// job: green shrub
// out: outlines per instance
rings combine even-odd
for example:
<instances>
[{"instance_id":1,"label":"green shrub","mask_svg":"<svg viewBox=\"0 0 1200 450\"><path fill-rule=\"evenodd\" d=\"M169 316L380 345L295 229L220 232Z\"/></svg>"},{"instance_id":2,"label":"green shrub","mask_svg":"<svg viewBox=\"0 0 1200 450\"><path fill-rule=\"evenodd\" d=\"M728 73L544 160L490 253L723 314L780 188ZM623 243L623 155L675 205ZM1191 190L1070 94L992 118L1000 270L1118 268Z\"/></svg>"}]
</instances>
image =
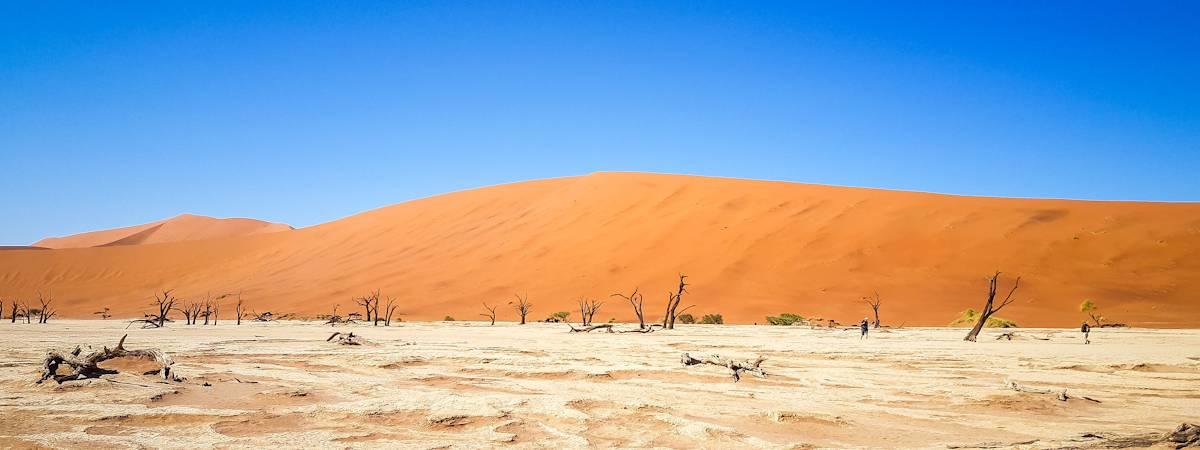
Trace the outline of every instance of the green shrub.
<instances>
[{"instance_id":1,"label":"green shrub","mask_svg":"<svg viewBox=\"0 0 1200 450\"><path fill-rule=\"evenodd\" d=\"M972 309L967 309L962 312L949 326L973 326L978 320L980 313ZM989 317L984 326L986 328L1017 328L1018 324L1010 320L1004 319L993 315Z\"/></svg>"},{"instance_id":2,"label":"green shrub","mask_svg":"<svg viewBox=\"0 0 1200 450\"><path fill-rule=\"evenodd\" d=\"M682 314L677 317L678 321L683 324L693 324L697 322L693 315L689 314Z\"/></svg>"},{"instance_id":3,"label":"green shrub","mask_svg":"<svg viewBox=\"0 0 1200 450\"><path fill-rule=\"evenodd\" d=\"M803 316L791 313L783 313L778 316L767 316L766 319L769 324L772 325L788 326L796 324L802 324L805 320Z\"/></svg>"},{"instance_id":4,"label":"green shrub","mask_svg":"<svg viewBox=\"0 0 1200 450\"><path fill-rule=\"evenodd\" d=\"M705 314L701 319L699 323L702 324L723 324L723 316L720 314Z\"/></svg>"},{"instance_id":5,"label":"green shrub","mask_svg":"<svg viewBox=\"0 0 1200 450\"><path fill-rule=\"evenodd\" d=\"M448 322L451 321L455 321L455 320L452 316L448 315L446 315L443 320Z\"/></svg>"}]
</instances>

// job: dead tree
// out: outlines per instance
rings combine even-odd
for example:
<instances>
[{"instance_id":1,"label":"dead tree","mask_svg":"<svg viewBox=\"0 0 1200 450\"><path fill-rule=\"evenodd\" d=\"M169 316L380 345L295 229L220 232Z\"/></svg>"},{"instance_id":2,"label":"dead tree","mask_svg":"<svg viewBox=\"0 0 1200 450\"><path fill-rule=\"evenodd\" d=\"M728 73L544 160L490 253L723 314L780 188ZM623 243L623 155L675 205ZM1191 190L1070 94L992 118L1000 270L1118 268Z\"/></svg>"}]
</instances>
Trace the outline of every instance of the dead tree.
<instances>
[{"instance_id":1,"label":"dead tree","mask_svg":"<svg viewBox=\"0 0 1200 450\"><path fill-rule=\"evenodd\" d=\"M352 318L344 318L336 313L340 305L335 305L333 311L332 315L330 315L325 323L335 327L338 324L347 324L354 323L357 321ZM357 315L357 313L353 313L350 315Z\"/></svg>"},{"instance_id":2,"label":"dead tree","mask_svg":"<svg viewBox=\"0 0 1200 450\"><path fill-rule=\"evenodd\" d=\"M38 311L38 324L46 324L57 312L50 307L53 302L52 292L44 297L39 291L38 295L38 299L41 306Z\"/></svg>"},{"instance_id":3,"label":"dead tree","mask_svg":"<svg viewBox=\"0 0 1200 450\"><path fill-rule=\"evenodd\" d=\"M330 342L334 342L340 345L362 345L370 342L351 332L347 333L335 332L325 341ZM334 341L335 337L338 340Z\"/></svg>"},{"instance_id":4,"label":"dead tree","mask_svg":"<svg viewBox=\"0 0 1200 450\"><path fill-rule=\"evenodd\" d=\"M873 324L873 328L878 328L882 325L879 316L879 310L881 303L881 299L879 293L876 291L874 291L874 297L863 297L864 302L868 304L872 308L875 318Z\"/></svg>"},{"instance_id":5,"label":"dead tree","mask_svg":"<svg viewBox=\"0 0 1200 450\"><path fill-rule=\"evenodd\" d=\"M494 326L496 318L496 310L499 306L490 306L485 302L482 303L487 313L482 313L479 315L490 318L490 325Z\"/></svg>"},{"instance_id":6,"label":"dead tree","mask_svg":"<svg viewBox=\"0 0 1200 450\"><path fill-rule=\"evenodd\" d=\"M369 322L373 321L376 327L381 319L379 316L378 311L380 299L380 290L375 290L368 295L354 299L355 303L364 307L365 314L364 320Z\"/></svg>"},{"instance_id":7,"label":"dead tree","mask_svg":"<svg viewBox=\"0 0 1200 450\"><path fill-rule=\"evenodd\" d=\"M252 312L253 319L251 320L259 322L269 322L273 321L277 319L273 313L269 311L259 314Z\"/></svg>"},{"instance_id":8,"label":"dead tree","mask_svg":"<svg viewBox=\"0 0 1200 450\"><path fill-rule=\"evenodd\" d=\"M627 296L623 294L617 293L610 295L623 298L629 301L633 308L639 323L639 330L643 330L647 329L644 317L644 309L643 294L639 293L636 287L631 294Z\"/></svg>"},{"instance_id":9,"label":"dead tree","mask_svg":"<svg viewBox=\"0 0 1200 450\"><path fill-rule=\"evenodd\" d=\"M182 381L172 371L173 360L166 354L157 349L135 350L128 350L123 347L127 334L120 339L115 348L111 349L104 347L100 350L96 350L84 355L81 348L77 346L72 352L64 353L57 351L48 352L43 362L43 371L38 383L51 379L60 384L69 381L75 381L100 377L101 375L116 374L117 370L98 367L98 364L109 359L126 357L151 360L159 364L160 368L146 374L157 374L167 381ZM60 365L66 365L72 368L72 373L64 375L56 374Z\"/></svg>"},{"instance_id":10,"label":"dead tree","mask_svg":"<svg viewBox=\"0 0 1200 450\"><path fill-rule=\"evenodd\" d=\"M238 293L238 298L237 302L235 306L236 320L236 324L240 326L244 313L244 306L241 292Z\"/></svg>"},{"instance_id":11,"label":"dead tree","mask_svg":"<svg viewBox=\"0 0 1200 450\"><path fill-rule=\"evenodd\" d=\"M984 307L980 313L976 323L963 340L968 341L975 342L978 335L990 317L997 312L1014 301L1013 296L1019 285L1021 278L1017 277L1009 293L999 304L995 304L995 299L997 292L997 285L1001 272L997 271L989 278L989 288L987 300Z\"/></svg>"},{"instance_id":12,"label":"dead tree","mask_svg":"<svg viewBox=\"0 0 1200 450\"><path fill-rule=\"evenodd\" d=\"M399 305L395 303L395 299L390 296L387 299L387 303L385 307L385 319L384 326L390 326L394 312L398 309Z\"/></svg>"},{"instance_id":13,"label":"dead tree","mask_svg":"<svg viewBox=\"0 0 1200 450\"><path fill-rule=\"evenodd\" d=\"M514 294L518 301L515 304L511 302L510 303L518 313L520 317L520 324L522 325L526 324L526 318L533 305L528 302L528 293L523 299L521 296Z\"/></svg>"},{"instance_id":14,"label":"dead tree","mask_svg":"<svg viewBox=\"0 0 1200 450\"><path fill-rule=\"evenodd\" d=\"M12 323L16 323L20 309L20 305L16 299L13 299L11 304L10 321Z\"/></svg>"},{"instance_id":15,"label":"dead tree","mask_svg":"<svg viewBox=\"0 0 1200 450\"><path fill-rule=\"evenodd\" d=\"M110 308L106 307L101 311L99 311L92 313L95 315L99 315L103 320L107 320L111 317Z\"/></svg>"},{"instance_id":16,"label":"dead tree","mask_svg":"<svg viewBox=\"0 0 1200 450\"><path fill-rule=\"evenodd\" d=\"M3 306L4 304L3 299L4 298L0 297L0 320L2 320L4 316L4 310Z\"/></svg>"},{"instance_id":17,"label":"dead tree","mask_svg":"<svg viewBox=\"0 0 1200 450\"><path fill-rule=\"evenodd\" d=\"M731 372L732 378L735 383L740 380L742 373L747 372L761 378L766 378L767 374L760 366L765 359L760 356L754 362L746 361L739 361L731 359L722 358L716 355L713 355L709 357L697 358L691 356L687 353L682 353L681 362L684 366L689 366L701 364L715 365L728 368Z\"/></svg>"},{"instance_id":18,"label":"dead tree","mask_svg":"<svg viewBox=\"0 0 1200 450\"><path fill-rule=\"evenodd\" d=\"M676 292L668 292L669 298L667 304L666 312L663 318L663 327L667 329L673 329L676 321L677 315L695 306L695 305L688 306L681 311L678 308L682 298L682 294L686 292L686 275L679 274L679 285Z\"/></svg>"},{"instance_id":19,"label":"dead tree","mask_svg":"<svg viewBox=\"0 0 1200 450\"><path fill-rule=\"evenodd\" d=\"M191 302L181 307L177 307L176 310L180 311L185 317L185 325L192 325L196 324L198 320L203 313L205 304L200 302Z\"/></svg>"},{"instance_id":20,"label":"dead tree","mask_svg":"<svg viewBox=\"0 0 1200 450\"><path fill-rule=\"evenodd\" d=\"M172 290L164 290L159 294L155 294L154 304L157 306L159 311L157 316L147 316L144 320L149 320L153 319L157 328L163 327L168 320L169 322L168 316L174 307L177 299L171 295Z\"/></svg>"},{"instance_id":21,"label":"dead tree","mask_svg":"<svg viewBox=\"0 0 1200 450\"><path fill-rule=\"evenodd\" d=\"M594 316L603 303L597 300L590 300L585 297L581 297L577 302L579 307L582 324L584 327L592 324Z\"/></svg>"}]
</instances>

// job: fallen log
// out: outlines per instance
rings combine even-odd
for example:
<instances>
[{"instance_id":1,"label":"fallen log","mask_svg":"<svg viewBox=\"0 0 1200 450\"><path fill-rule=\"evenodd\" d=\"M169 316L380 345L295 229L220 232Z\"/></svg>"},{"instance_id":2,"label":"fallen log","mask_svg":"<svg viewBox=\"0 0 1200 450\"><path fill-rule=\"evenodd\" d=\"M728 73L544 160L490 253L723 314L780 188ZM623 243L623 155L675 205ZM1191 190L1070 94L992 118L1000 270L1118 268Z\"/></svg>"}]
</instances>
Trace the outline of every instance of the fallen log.
<instances>
[{"instance_id":1,"label":"fallen log","mask_svg":"<svg viewBox=\"0 0 1200 450\"><path fill-rule=\"evenodd\" d=\"M691 356L687 353L683 353L681 359L681 363L685 366L704 364L719 366L728 368L731 372L732 378L735 383L739 381L743 372L748 372L760 378L766 378L767 374L760 366L765 359L760 356L752 362L748 361L739 361L731 359L722 358L716 355L713 355L709 357L697 358Z\"/></svg>"},{"instance_id":2,"label":"fallen log","mask_svg":"<svg viewBox=\"0 0 1200 450\"><path fill-rule=\"evenodd\" d=\"M183 381L172 372L173 359L166 354L157 349L133 350L124 349L123 345L128 335L126 333L112 350L106 347L81 356L83 350L78 346L71 352L66 354L53 350L48 352L43 362L43 373L37 383L39 384L51 378L59 384L69 381L75 381L93 378L98 378L103 375L118 374L117 370L98 367L99 363L110 359L126 357L145 359L153 361L160 365L160 369L146 374L160 374L165 381ZM74 369L72 373L65 375L56 374L60 365L67 365Z\"/></svg>"},{"instance_id":3,"label":"fallen log","mask_svg":"<svg viewBox=\"0 0 1200 450\"><path fill-rule=\"evenodd\" d=\"M590 332L599 329L603 329L610 333L613 333L613 324L607 324L590 325L585 327L579 328L574 328L570 323L566 323L570 329L570 332Z\"/></svg>"},{"instance_id":4,"label":"fallen log","mask_svg":"<svg viewBox=\"0 0 1200 450\"><path fill-rule=\"evenodd\" d=\"M1019 339L1026 338L1038 340L1048 341L1051 339L1047 337L1028 336L1024 335L1019 336L1014 332L1008 332L1000 334L996 338L996 340L1007 340L1011 341L1015 338Z\"/></svg>"},{"instance_id":5,"label":"fallen log","mask_svg":"<svg viewBox=\"0 0 1200 450\"><path fill-rule=\"evenodd\" d=\"M618 332L623 333L649 333L654 331L656 327L662 328L662 325L658 324L652 324L644 327L630 330L623 330Z\"/></svg>"},{"instance_id":6,"label":"fallen log","mask_svg":"<svg viewBox=\"0 0 1200 450\"><path fill-rule=\"evenodd\" d=\"M360 336L351 332L347 333L335 332L325 341L330 342L334 342L340 345L362 345L370 343Z\"/></svg>"},{"instance_id":7,"label":"fallen log","mask_svg":"<svg viewBox=\"0 0 1200 450\"><path fill-rule=\"evenodd\" d=\"M1048 389L1040 389L1027 387L1019 385L1015 382L1010 380L1006 383L1008 388L1018 392L1044 394L1056 394L1056 398L1060 401L1066 401L1073 398L1077 398L1097 403L1101 403L1101 401L1090 397L1084 396L1073 397L1067 393L1067 389L1063 389L1060 391L1056 391Z\"/></svg>"}]
</instances>

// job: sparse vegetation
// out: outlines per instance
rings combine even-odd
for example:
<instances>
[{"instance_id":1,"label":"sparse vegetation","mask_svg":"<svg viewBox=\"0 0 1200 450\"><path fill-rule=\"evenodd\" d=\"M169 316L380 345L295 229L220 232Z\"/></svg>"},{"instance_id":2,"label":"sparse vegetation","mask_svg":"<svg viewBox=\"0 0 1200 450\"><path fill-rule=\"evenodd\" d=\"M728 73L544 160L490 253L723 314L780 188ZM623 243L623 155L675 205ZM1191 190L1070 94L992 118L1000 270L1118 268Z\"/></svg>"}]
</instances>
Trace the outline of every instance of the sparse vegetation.
<instances>
[{"instance_id":1,"label":"sparse vegetation","mask_svg":"<svg viewBox=\"0 0 1200 450\"><path fill-rule=\"evenodd\" d=\"M678 321L683 324L693 324L697 321L694 316L690 314L680 314L677 318Z\"/></svg>"},{"instance_id":2,"label":"sparse vegetation","mask_svg":"<svg viewBox=\"0 0 1200 450\"><path fill-rule=\"evenodd\" d=\"M1105 318L1099 313L1097 305L1091 299L1086 299L1080 304L1079 311L1089 316L1090 319L1094 322L1095 326L1100 327L1102 322Z\"/></svg>"},{"instance_id":3,"label":"sparse vegetation","mask_svg":"<svg viewBox=\"0 0 1200 450\"><path fill-rule=\"evenodd\" d=\"M450 315L446 315L443 319L443 321L447 322L451 322L456 320L451 316Z\"/></svg>"},{"instance_id":4,"label":"sparse vegetation","mask_svg":"<svg viewBox=\"0 0 1200 450\"><path fill-rule=\"evenodd\" d=\"M699 324L724 324L723 317L721 314L706 314L700 319Z\"/></svg>"},{"instance_id":5,"label":"sparse vegetation","mask_svg":"<svg viewBox=\"0 0 1200 450\"><path fill-rule=\"evenodd\" d=\"M783 326L799 325L805 323L805 317L792 313L783 313L778 316L767 316L766 319L770 325Z\"/></svg>"},{"instance_id":6,"label":"sparse vegetation","mask_svg":"<svg viewBox=\"0 0 1200 450\"><path fill-rule=\"evenodd\" d=\"M950 326L963 326L973 324L979 320L979 312L973 309L967 309L962 312L954 321L950 323ZM1018 328L1018 324L1010 320L994 316L988 318L984 326L986 328Z\"/></svg>"}]
</instances>

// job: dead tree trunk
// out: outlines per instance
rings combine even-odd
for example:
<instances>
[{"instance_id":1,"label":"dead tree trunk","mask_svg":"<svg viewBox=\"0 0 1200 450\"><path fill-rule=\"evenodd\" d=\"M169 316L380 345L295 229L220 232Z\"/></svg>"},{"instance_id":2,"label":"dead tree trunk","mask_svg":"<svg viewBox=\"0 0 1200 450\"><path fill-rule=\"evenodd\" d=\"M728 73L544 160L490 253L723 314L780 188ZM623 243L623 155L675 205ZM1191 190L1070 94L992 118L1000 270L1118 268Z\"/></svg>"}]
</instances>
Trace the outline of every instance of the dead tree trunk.
<instances>
[{"instance_id":1,"label":"dead tree trunk","mask_svg":"<svg viewBox=\"0 0 1200 450\"><path fill-rule=\"evenodd\" d=\"M872 309L874 316L873 328L879 328L881 325L879 314L879 310L881 303L881 299L879 294L876 290L874 293L874 297L863 297L864 302L866 302Z\"/></svg>"},{"instance_id":2,"label":"dead tree trunk","mask_svg":"<svg viewBox=\"0 0 1200 450\"><path fill-rule=\"evenodd\" d=\"M236 319L236 325L241 325L242 320L244 313L244 308L242 296L242 292L238 292L238 298L237 303L235 307Z\"/></svg>"},{"instance_id":3,"label":"dead tree trunk","mask_svg":"<svg viewBox=\"0 0 1200 450\"><path fill-rule=\"evenodd\" d=\"M390 326L394 312L398 307L400 305L395 304L395 299L389 295L385 309L386 313L384 326Z\"/></svg>"},{"instance_id":4,"label":"dead tree trunk","mask_svg":"<svg viewBox=\"0 0 1200 450\"><path fill-rule=\"evenodd\" d=\"M15 324L18 316L19 307L18 300L12 300L10 316L10 322Z\"/></svg>"},{"instance_id":5,"label":"dead tree trunk","mask_svg":"<svg viewBox=\"0 0 1200 450\"><path fill-rule=\"evenodd\" d=\"M496 318L496 310L499 306L490 306L485 302L482 303L487 313L482 313L479 315L490 318L490 325L494 326Z\"/></svg>"},{"instance_id":6,"label":"dead tree trunk","mask_svg":"<svg viewBox=\"0 0 1200 450\"><path fill-rule=\"evenodd\" d=\"M47 323L57 312L51 309L51 305L53 301L52 293L44 297L39 291L38 295L38 299L41 306L38 312L38 323L41 324Z\"/></svg>"},{"instance_id":7,"label":"dead tree trunk","mask_svg":"<svg viewBox=\"0 0 1200 450\"><path fill-rule=\"evenodd\" d=\"M168 355L156 349L136 350L128 350L123 347L127 334L120 339L115 348L111 349L106 347L81 356L82 350L79 346L69 353L63 353L56 351L49 351L43 362L43 373L37 384L52 379L58 383L95 378L108 374L117 374L116 370L98 367L98 363L115 358L128 357L152 360L161 366L156 372L168 381L180 381L179 377L172 373L172 366L174 362ZM73 368L72 373L65 375L57 375L58 367L64 364Z\"/></svg>"},{"instance_id":8,"label":"dead tree trunk","mask_svg":"<svg viewBox=\"0 0 1200 450\"><path fill-rule=\"evenodd\" d=\"M710 357L698 358L693 357L684 352L681 358L681 363L685 366L689 366L701 364L715 365L728 368L731 372L732 378L735 383L740 380L742 373L747 372L761 378L766 378L767 374L760 366L765 359L761 357L752 362L746 361L738 361L730 359L722 358L716 355Z\"/></svg>"},{"instance_id":9,"label":"dead tree trunk","mask_svg":"<svg viewBox=\"0 0 1200 450\"><path fill-rule=\"evenodd\" d=\"M582 296L577 302L579 307L582 324L584 326L591 325L595 315L598 310L604 303L596 300L590 300Z\"/></svg>"},{"instance_id":10,"label":"dead tree trunk","mask_svg":"<svg viewBox=\"0 0 1200 450\"><path fill-rule=\"evenodd\" d=\"M646 327L644 316L644 301L643 294L639 293L636 287L631 294L627 296L623 294L617 293L610 295L623 298L630 302L633 308L639 324L639 330L644 330Z\"/></svg>"},{"instance_id":11,"label":"dead tree trunk","mask_svg":"<svg viewBox=\"0 0 1200 450\"><path fill-rule=\"evenodd\" d=\"M669 292L669 299L667 303L667 308L663 320L663 327L667 329L673 329L675 324L676 318L678 313L683 312L677 310L682 298L682 294L686 292L686 275L679 274L679 284L677 292ZM687 307L684 311L689 309L695 305Z\"/></svg>"},{"instance_id":12,"label":"dead tree trunk","mask_svg":"<svg viewBox=\"0 0 1200 450\"><path fill-rule=\"evenodd\" d=\"M155 304L158 306L159 312L155 319L157 323L157 327L160 328L164 326L172 309L174 309L177 299L171 295L172 290L164 290L159 294L155 294Z\"/></svg>"},{"instance_id":13,"label":"dead tree trunk","mask_svg":"<svg viewBox=\"0 0 1200 450\"><path fill-rule=\"evenodd\" d=\"M351 332L347 333L335 332L327 339L327 342L334 342L340 345L362 345L370 342ZM337 338L336 341L333 339Z\"/></svg>"},{"instance_id":14,"label":"dead tree trunk","mask_svg":"<svg viewBox=\"0 0 1200 450\"><path fill-rule=\"evenodd\" d=\"M1010 291L1003 301L997 305L994 303L997 292L997 286L999 277L1002 272L996 271L989 279L989 287L987 300L983 309L980 313L978 320L964 339L966 341L975 342L978 335L986 324L987 320L995 313L999 311L1013 301L1013 295L1019 286L1021 278L1017 277Z\"/></svg>"},{"instance_id":15,"label":"dead tree trunk","mask_svg":"<svg viewBox=\"0 0 1200 450\"><path fill-rule=\"evenodd\" d=\"M521 296L514 294L518 301L515 304L511 302L510 303L518 313L520 317L520 324L522 325L526 324L526 317L531 310L532 304L528 302L528 293L523 299Z\"/></svg>"},{"instance_id":16,"label":"dead tree trunk","mask_svg":"<svg viewBox=\"0 0 1200 450\"><path fill-rule=\"evenodd\" d=\"M363 317L363 321L372 322L377 326L380 319L378 316L378 307L380 299L380 290L375 290L368 295L354 299L355 303L363 307L366 314Z\"/></svg>"}]
</instances>

